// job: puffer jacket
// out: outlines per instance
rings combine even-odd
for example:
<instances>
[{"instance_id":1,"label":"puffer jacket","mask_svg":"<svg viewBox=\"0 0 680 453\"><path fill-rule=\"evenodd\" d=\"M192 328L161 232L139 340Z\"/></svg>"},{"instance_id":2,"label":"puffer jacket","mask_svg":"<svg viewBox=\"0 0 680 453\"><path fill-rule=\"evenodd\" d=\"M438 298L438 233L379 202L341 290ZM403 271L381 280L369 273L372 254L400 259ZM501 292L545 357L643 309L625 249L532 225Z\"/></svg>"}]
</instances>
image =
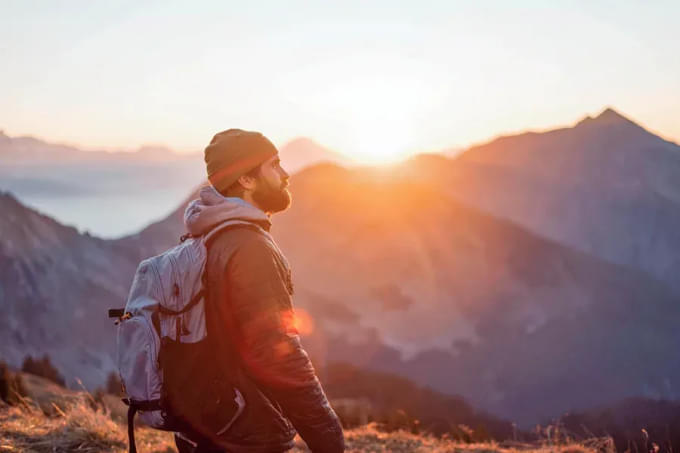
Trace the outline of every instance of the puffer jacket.
<instances>
[{"instance_id":1,"label":"puffer jacket","mask_svg":"<svg viewBox=\"0 0 680 453\"><path fill-rule=\"evenodd\" d=\"M292 301L293 289L289 265L269 234L269 219L264 213L240 199L225 198L215 193L202 193L203 203L194 204L193 219L189 208L184 218L189 230L196 234L197 224L206 229L228 217L249 221L246 225L232 226L216 234L209 242L204 284L207 289L206 314L208 336L216 353L216 363L221 375L240 391L246 403L243 411L226 432L212 441L227 451L260 452L282 452L292 448L296 429L313 452L344 452L343 432L337 416L329 404L307 354L301 344L295 325ZM216 215L217 210L205 206L207 199L222 205L221 215ZM212 210L209 222L204 215Z\"/></svg>"}]
</instances>

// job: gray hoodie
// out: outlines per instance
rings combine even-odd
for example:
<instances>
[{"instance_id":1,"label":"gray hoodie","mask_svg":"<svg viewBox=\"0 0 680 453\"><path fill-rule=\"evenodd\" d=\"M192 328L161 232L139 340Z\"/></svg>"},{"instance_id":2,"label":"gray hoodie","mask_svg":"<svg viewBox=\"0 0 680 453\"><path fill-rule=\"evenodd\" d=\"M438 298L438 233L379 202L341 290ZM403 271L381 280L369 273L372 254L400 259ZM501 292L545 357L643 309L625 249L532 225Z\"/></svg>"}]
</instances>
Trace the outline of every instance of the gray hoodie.
<instances>
[{"instance_id":1,"label":"gray hoodie","mask_svg":"<svg viewBox=\"0 0 680 453\"><path fill-rule=\"evenodd\" d=\"M239 219L262 225L268 231L271 223L268 215L243 199L236 197L225 197L219 193L211 186L204 186L199 192L199 198L190 202L185 210L184 217L184 223L189 233L193 236L199 236L204 234L220 223L228 220Z\"/></svg>"}]
</instances>

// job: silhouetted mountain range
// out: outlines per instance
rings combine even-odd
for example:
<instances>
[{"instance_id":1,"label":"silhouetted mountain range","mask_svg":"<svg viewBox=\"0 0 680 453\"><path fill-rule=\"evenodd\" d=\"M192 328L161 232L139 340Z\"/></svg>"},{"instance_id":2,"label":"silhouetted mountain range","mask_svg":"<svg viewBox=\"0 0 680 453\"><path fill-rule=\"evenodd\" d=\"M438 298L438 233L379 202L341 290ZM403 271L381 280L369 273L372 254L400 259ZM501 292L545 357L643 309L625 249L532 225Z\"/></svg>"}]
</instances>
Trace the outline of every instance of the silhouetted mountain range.
<instances>
[{"instance_id":1,"label":"silhouetted mountain range","mask_svg":"<svg viewBox=\"0 0 680 453\"><path fill-rule=\"evenodd\" d=\"M202 162L202 151L187 153L178 153L167 147L158 145L144 145L133 151L118 151L84 150L71 145L55 144L30 136L10 137L0 130L0 161L6 166L41 166L51 164L57 164L61 167L68 166L90 167L97 163L122 163L126 162L138 165L145 163L153 163L157 164L180 161L192 166L197 162ZM295 172L307 166L322 162L330 162L346 165L352 164L350 159L341 154L324 147L308 138L300 137L287 142L279 148L282 164L291 172Z\"/></svg>"},{"instance_id":2,"label":"silhouetted mountain range","mask_svg":"<svg viewBox=\"0 0 680 453\"><path fill-rule=\"evenodd\" d=\"M41 165L48 163L53 163L77 165L90 165L95 162L145 162L179 160L194 160L198 158L198 153L177 153L164 146L155 146L149 145L143 146L134 151L110 151L92 150L86 151L72 145L53 144L31 136L11 137L0 130L0 156L4 164Z\"/></svg>"}]
</instances>

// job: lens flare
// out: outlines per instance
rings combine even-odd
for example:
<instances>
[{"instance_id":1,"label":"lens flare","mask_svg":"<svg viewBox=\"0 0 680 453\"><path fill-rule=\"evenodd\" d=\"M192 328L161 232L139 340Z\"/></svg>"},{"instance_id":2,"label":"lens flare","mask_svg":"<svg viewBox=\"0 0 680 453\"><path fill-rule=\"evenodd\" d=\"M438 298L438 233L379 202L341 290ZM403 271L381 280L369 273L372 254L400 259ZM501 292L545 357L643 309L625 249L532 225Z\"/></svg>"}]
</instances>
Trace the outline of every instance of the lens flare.
<instances>
[{"instance_id":1,"label":"lens flare","mask_svg":"<svg viewBox=\"0 0 680 453\"><path fill-rule=\"evenodd\" d=\"M302 336L307 336L312 334L315 328L315 324L313 319L309 313L303 309L297 307L294 311L292 310L286 313L283 318L286 330L291 333L296 333Z\"/></svg>"}]
</instances>

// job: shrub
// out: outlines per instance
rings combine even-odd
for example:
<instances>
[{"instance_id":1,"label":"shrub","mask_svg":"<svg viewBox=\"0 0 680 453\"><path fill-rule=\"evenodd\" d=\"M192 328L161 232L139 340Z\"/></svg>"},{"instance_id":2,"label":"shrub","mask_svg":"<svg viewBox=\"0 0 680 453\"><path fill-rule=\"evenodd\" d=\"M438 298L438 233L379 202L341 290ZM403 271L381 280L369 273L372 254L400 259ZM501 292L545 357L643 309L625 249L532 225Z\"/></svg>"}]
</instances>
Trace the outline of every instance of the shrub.
<instances>
[{"instance_id":1,"label":"shrub","mask_svg":"<svg viewBox=\"0 0 680 453\"><path fill-rule=\"evenodd\" d=\"M106 392L110 394L118 396L122 396L122 384L118 373L114 372L110 372L107 379L106 386Z\"/></svg>"},{"instance_id":2,"label":"shrub","mask_svg":"<svg viewBox=\"0 0 680 453\"><path fill-rule=\"evenodd\" d=\"M96 401L103 406L105 406L104 401L104 397L106 394L113 395L120 397L125 396L123 392L121 381L117 372L110 372L107 378L106 383L104 387L97 388L93 395L95 400Z\"/></svg>"},{"instance_id":3,"label":"shrub","mask_svg":"<svg viewBox=\"0 0 680 453\"><path fill-rule=\"evenodd\" d=\"M5 402L12 405L17 403L21 397L26 396L27 394L21 375L12 373L4 362L0 362L0 399Z\"/></svg>"},{"instance_id":4,"label":"shrub","mask_svg":"<svg viewBox=\"0 0 680 453\"><path fill-rule=\"evenodd\" d=\"M3 401L8 402L8 398L10 393L10 388L12 376L5 362L0 362L0 399Z\"/></svg>"},{"instance_id":5,"label":"shrub","mask_svg":"<svg viewBox=\"0 0 680 453\"><path fill-rule=\"evenodd\" d=\"M65 379L52 364L48 356L44 355L42 359L38 359L34 360L29 354L24 360L22 367L22 371L39 376L43 377L63 387L65 386Z\"/></svg>"}]
</instances>

